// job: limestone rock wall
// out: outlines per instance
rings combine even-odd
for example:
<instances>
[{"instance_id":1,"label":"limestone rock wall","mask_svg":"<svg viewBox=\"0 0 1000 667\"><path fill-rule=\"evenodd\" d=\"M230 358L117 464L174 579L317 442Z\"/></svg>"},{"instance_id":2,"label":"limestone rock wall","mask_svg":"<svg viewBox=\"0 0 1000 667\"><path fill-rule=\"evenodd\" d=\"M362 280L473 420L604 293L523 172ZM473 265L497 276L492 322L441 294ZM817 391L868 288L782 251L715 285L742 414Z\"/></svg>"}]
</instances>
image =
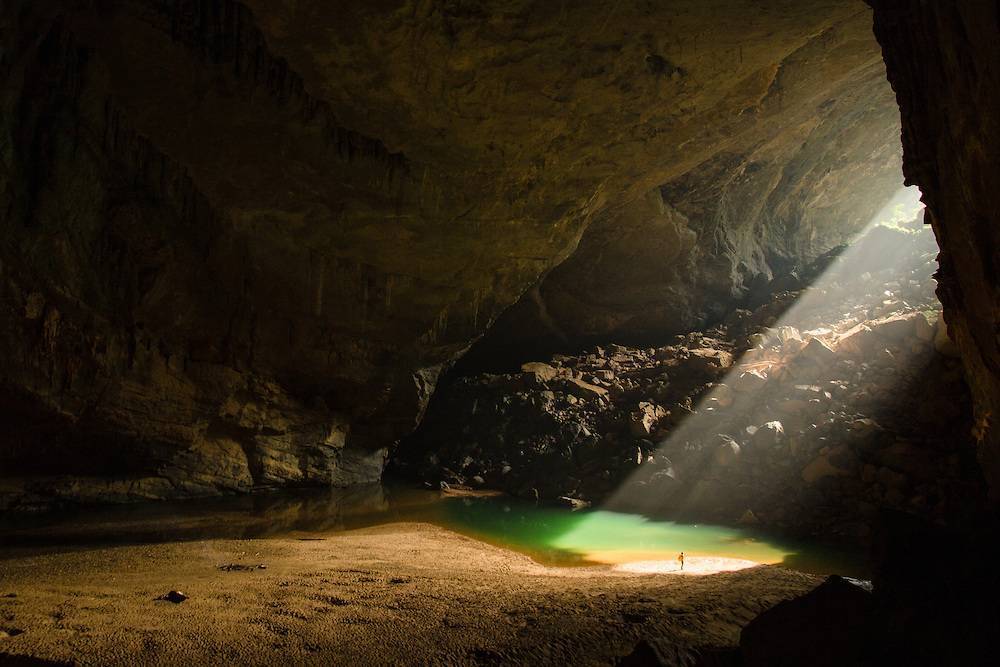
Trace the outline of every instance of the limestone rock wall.
<instances>
[{"instance_id":1,"label":"limestone rock wall","mask_svg":"<svg viewBox=\"0 0 1000 667\"><path fill-rule=\"evenodd\" d=\"M997 267L1000 244L1000 202L1000 171L996 159L1000 146L1000 43L998 39L1000 8L994 3L966 0L942 3L869 0L875 11L875 32L882 45L889 76L901 109L906 182L920 186L926 206L926 219L933 227L941 249L938 293L952 334L961 352L976 403L976 428L980 458L995 500L1000 498L1000 430L996 426L1000 408L1000 344L996 335L1000 324L1000 278Z\"/></svg>"},{"instance_id":2,"label":"limestone rock wall","mask_svg":"<svg viewBox=\"0 0 1000 667\"><path fill-rule=\"evenodd\" d=\"M576 251L499 319L471 360L488 367L498 350L539 349L555 350L611 340L636 344L658 344L664 337L712 324L736 302L776 274L804 265L827 250L851 240L902 185L898 113L866 15L860 15L817 36L782 59L767 94L756 104L743 110L728 130L731 134L707 159L635 200L606 211L587 228Z\"/></svg>"}]
</instances>

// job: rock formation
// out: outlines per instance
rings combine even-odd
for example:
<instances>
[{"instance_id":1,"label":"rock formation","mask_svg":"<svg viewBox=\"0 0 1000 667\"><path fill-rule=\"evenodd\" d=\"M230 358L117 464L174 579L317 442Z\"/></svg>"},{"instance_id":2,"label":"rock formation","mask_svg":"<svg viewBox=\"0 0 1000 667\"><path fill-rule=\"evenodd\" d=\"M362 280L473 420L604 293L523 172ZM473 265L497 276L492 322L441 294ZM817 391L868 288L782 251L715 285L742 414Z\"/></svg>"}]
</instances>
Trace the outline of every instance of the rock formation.
<instances>
[{"instance_id":1,"label":"rock formation","mask_svg":"<svg viewBox=\"0 0 1000 667\"><path fill-rule=\"evenodd\" d=\"M933 293L936 249L931 231L915 220L899 227L878 225L836 259L822 258L798 275L786 274L771 281L776 291L753 311L736 309L715 329L673 337L670 345L638 350L616 344L523 365L520 373L464 377L438 391L417 434L396 453L400 468L436 485L487 487L549 502L581 502L661 516L748 523L855 543L870 536L882 508L904 511L942 523L954 522L980 505L982 489L970 436L971 411L967 388Z\"/></svg>"},{"instance_id":2,"label":"rock formation","mask_svg":"<svg viewBox=\"0 0 1000 667\"><path fill-rule=\"evenodd\" d=\"M40 3L19 0L0 9L0 219L4 240L0 255L0 394L7 427L0 443L0 504L34 504L57 498L118 500L208 494L287 484L346 484L378 478L388 447L416 426L443 366L451 362L526 292L567 335L610 334L627 325L649 335L708 318L759 276L821 252L856 231L876 202L867 198L896 177L895 130L869 11L861 2L782 0L728 2L724 11L690 0L659 7L642 2L564 4L515 0L473 6L460 3L185 0ZM591 294L579 309L571 285ZM628 263L619 281L598 280ZM842 211L833 203L862 188ZM597 284L580 281L593 267Z\"/></svg>"},{"instance_id":3,"label":"rock formation","mask_svg":"<svg viewBox=\"0 0 1000 667\"><path fill-rule=\"evenodd\" d=\"M968 0L946 3L922 3L918 6L901 0L868 0L875 10L875 32L883 48L889 79L895 90L903 121L904 171L908 183L919 186L941 250L938 294L945 309L945 315L963 357L976 402L976 433L980 443L980 458L996 499L1000 502L1000 430L995 426L1000 412L1000 342L996 336L1000 322L1000 276L997 271L997 249L1000 245L999 208L1000 174L995 157L1000 149L1000 122L995 111L1000 105L1000 51L997 40L1000 10L995 3Z\"/></svg>"},{"instance_id":4,"label":"rock formation","mask_svg":"<svg viewBox=\"0 0 1000 667\"><path fill-rule=\"evenodd\" d=\"M733 137L701 163L634 200L603 213L587 229L573 255L550 272L498 321L474 354L485 361L510 348L557 349L610 340L646 344L717 322L733 303L773 276L809 261L860 232L899 185L899 148L894 136L899 114L884 83L884 66L858 33L841 28L806 44L784 60L770 92L757 106L740 113L753 116L756 122L734 128ZM859 63L824 87L816 86L813 77L829 76L814 66L847 48L849 39Z\"/></svg>"}]
</instances>

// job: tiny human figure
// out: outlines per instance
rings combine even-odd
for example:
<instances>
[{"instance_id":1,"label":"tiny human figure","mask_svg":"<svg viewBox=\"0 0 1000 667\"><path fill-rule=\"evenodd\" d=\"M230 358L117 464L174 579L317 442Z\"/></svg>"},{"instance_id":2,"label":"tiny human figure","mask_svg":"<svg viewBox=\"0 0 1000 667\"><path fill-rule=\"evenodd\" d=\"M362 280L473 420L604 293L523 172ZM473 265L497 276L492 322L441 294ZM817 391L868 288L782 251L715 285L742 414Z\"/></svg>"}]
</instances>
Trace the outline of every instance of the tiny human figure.
<instances>
[{"instance_id":1,"label":"tiny human figure","mask_svg":"<svg viewBox=\"0 0 1000 667\"><path fill-rule=\"evenodd\" d=\"M678 563L679 561L680 568L683 572L684 567L684 563L685 559L684 552L680 552L680 553L677 558Z\"/></svg>"}]
</instances>

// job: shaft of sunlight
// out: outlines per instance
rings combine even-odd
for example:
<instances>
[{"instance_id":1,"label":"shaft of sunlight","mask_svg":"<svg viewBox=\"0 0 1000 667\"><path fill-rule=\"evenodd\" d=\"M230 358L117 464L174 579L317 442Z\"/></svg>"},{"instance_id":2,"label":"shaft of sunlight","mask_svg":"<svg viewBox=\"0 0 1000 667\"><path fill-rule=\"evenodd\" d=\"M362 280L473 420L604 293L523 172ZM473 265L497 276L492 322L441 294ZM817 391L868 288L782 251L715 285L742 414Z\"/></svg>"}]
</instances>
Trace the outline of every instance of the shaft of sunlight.
<instances>
[{"instance_id":1,"label":"shaft of sunlight","mask_svg":"<svg viewBox=\"0 0 1000 667\"><path fill-rule=\"evenodd\" d=\"M638 512L649 517L700 517L710 513L715 501L735 488L736 468L751 463L758 430L773 445L783 447L786 456L816 449L819 453L802 471L789 465L782 484L818 485L824 477L840 475L835 458L841 446L835 442L807 442L825 418L826 403L837 386L820 384L821 367L838 363L838 357L849 356L860 374L866 372L865 355L890 353L873 343L869 318L881 322L894 315L881 312L890 305L868 267L890 267L904 259L897 240L900 233L930 233L912 224L922 209L917 188L902 188L793 303L788 304L772 326L748 336L748 349L735 361L725 377L703 394L695 408L658 443L656 455L673 461L655 484L650 484L641 467L611 495L604 509ZM656 545L659 556L671 549L689 552L687 573L703 574L780 561L785 552L765 544L753 555L701 551L678 532L675 541ZM681 572L677 562L660 560L633 540L627 530L613 536L621 545L613 559L616 568L636 572ZM592 542L592 531L600 529L600 512L596 512L560 540L568 548ZM856 429L872 428L871 420L857 420ZM741 492L752 498L756 490L744 488ZM750 506L742 518L755 519ZM720 521L736 522L741 517L729 516Z\"/></svg>"}]
</instances>

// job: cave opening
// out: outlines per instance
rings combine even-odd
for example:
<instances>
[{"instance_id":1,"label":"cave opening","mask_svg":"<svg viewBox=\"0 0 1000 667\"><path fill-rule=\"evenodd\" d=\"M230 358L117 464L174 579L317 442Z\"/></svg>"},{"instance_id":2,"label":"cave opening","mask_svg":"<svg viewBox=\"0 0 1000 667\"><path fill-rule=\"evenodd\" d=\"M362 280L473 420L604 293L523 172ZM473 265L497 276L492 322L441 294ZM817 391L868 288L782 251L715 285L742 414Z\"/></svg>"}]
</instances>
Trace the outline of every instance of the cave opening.
<instances>
[{"instance_id":1,"label":"cave opening","mask_svg":"<svg viewBox=\"0 0 1000 667\"><path fill-rule=\"evenodd\" d=\"M897 0L679 0L664 7L642 0L422 2L207 0L38 3L16 0L0 5L0 652L0 664L317 664L552 664L761 665L986 664L997 624L1000 376L997 171L1000 7L975 0L917 4Z\"/></svg>"}]
</instances>

